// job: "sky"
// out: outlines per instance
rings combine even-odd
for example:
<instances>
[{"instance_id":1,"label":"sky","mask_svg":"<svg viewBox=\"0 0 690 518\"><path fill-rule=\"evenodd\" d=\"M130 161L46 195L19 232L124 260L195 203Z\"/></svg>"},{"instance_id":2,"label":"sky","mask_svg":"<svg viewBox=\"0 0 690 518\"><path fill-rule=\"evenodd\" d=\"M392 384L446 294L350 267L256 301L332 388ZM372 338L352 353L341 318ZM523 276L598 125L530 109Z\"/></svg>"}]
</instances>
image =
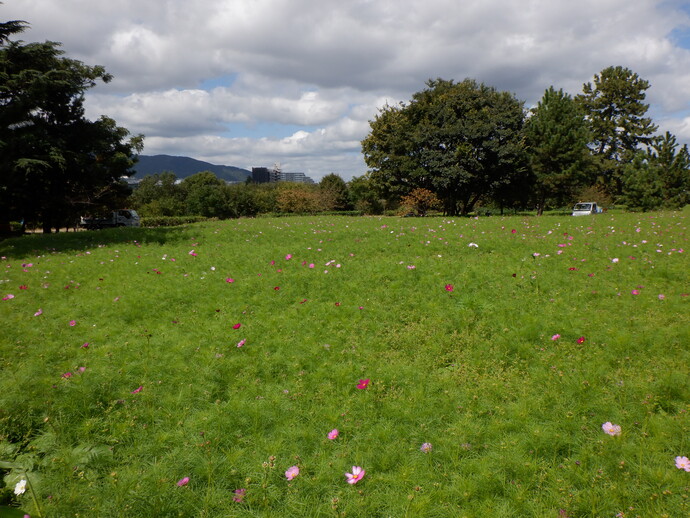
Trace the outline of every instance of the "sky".
<instances>
[{"instance_id":1,"label":"sky","mask_svg":"<svg viewBox=\"0 0 690 518\"><path fill-rule=\"evenodd\" d=\"M133 134L145 134L145 155L165 154L187 156L212 163L246 168L279 166L283 171L303 172L317 181L326 174L337 173L346 180L367 173L360 146L381 106L409 100L431 77L461 81L468 77L515 95L528 108L536 104L550 85L574 96L605 67L623 65L651 83L647 92L648 112L662 132L671 131L681 144L690 144L690 0L673 0L323 0L1 0L0 21L25 20L31 27L14 39L61 42L65 55L91 65L103 65L115 78L86 92L86 117L110 116Z\"/></svg>"}]
</instances>

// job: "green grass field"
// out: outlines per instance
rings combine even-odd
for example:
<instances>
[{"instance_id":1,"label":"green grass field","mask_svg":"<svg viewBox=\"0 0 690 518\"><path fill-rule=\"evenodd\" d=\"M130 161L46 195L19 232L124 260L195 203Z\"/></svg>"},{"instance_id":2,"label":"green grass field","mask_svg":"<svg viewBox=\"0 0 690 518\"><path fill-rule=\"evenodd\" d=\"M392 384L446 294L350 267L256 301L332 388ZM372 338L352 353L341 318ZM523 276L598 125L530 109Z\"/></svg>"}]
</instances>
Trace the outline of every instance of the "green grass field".
<instances>
[{"instance_id":1,"label":"green grass field","mask_svg":"<svg viewBox=\"0 0 690 518\"><path fill-rule=\"evenodd\" d=\"M307 217L218 221L175 228L107 230L21 238L0 242L0 363L0 436L0 516L87 517L487 517L682 517L690 515L690 473L676 467L676 457L690 456L690 269L688 233L690 211L584 217L391 218ZM365 475L353 485L345 478L357 465ZM26 492L15 495L16 483L28 479ZM285 472L294 465L300 473L289 481Z\"/></svg>"}]
</instances>

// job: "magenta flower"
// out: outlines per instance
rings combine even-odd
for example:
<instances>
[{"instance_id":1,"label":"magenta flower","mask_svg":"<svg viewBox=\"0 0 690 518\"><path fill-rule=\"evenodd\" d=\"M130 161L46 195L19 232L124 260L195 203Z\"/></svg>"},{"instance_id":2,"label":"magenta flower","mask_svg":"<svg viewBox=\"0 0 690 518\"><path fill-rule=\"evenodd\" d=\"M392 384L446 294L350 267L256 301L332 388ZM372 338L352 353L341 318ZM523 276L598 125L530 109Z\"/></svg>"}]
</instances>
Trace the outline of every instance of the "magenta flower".
<instances>
[{"instance_id":1,"label":"magenta flower","mask_svg":"<svg viewBox=\"0 0 690 518\"><path fill-rule=\"evenodd\" d=\"M275 291L279 291L280 289L280 287L279 286L275 286L274 289Z\"/></svg>"},{"instance_id":2,"label":"magenta flower","mask_svg":"<svg viewBox=\"0 0 690 518\"><path fill-rule=\"evenodd\" d=\"M297 465L290 467L285 473L286 479L289 481L293 480L295 477L299 475L299 469Z\"/></svg>"},{"instance_id":3,"label":"magenta flower","mask_svg":"<svg viewBox=\"0 0 690 518\"><path fill-rule=\"evenodd\" d=\"M352 473L346 473L347 481L350 484L355 484L363 478L366 473L364 469L358 466L352 466Z\"/></svg>"},{"instance_id":4,"label":"magenta flower","mask_svg":"<svg viewBox=\"0 0 690 518\"><path fill-rule=\"evenodd\" d=\"M454 286L451 284L446 284L445 286L445 290L448 292L453 292L454 290Z\"/></svg>"},{"instance_id":5,"label":"magenta flower","mask_svg":"<svg viewBox=\"0 0 690 518\"><path fill-rule=\"evenodd\" d=\"M234 279L229 277L225 279L225 282L228 283L234 283Z\"/></svg>"},{"instance_id":6,"label":"magenta flower","mask_svg":"<svg viewBox=\"0 0 690 518\"><path fill-rule=\"evenodd\" d=\"M603 431L609 435L612 436L617 436L621 434L621 426L619 425L612 424L611 422L607 422L602 425L602 427Z\"/></svg>"},{"instance_id":7,"label":"magenta flower","mask_svg":"<svg viewBox=\"0 0 690 518\"><path fill-rule=\"evenodd\" d=\"M241 323L235 323L237 324L233 325L233 329L237 330L238 329L241 327Z\"/></svg>"},{"instance_id":8,"label":"magenta flower","mask_svg":"<svg viewBox=\"0 0 690 518\"><path fill-rule=\"evenodd\" d=\"M21 290L28 290L28 286L26 285L20 285L19 288Z\"/></svg>"},{"instance_id":9,"label":"magenta flower","mask_svg":"<svg viewBox=\"0 0 690 518\"><path fill-rule=\"evenodd\" d=\"M63 378L67 379L72 377L73 376L72 372L67 372L63 374L62 377Z\"/></svg>"},{"instance_id":10,"label":"magenta flower","mask_svg":"<svg viewBox=\"0 0 690 518\"><path fill-rule=\"evenodd\" d=\"M291 254L287 254L285 257L285 259L286 261L291 259L292 257L292 255Z\"/></svg>"},{"instance_id":11,"label":"magenta flower","mask_svg":"<svg viewBox=\"0 0 690 518\"><path fill-rule=\"evenodd\" d=\"M177 482L177 486L182 487L182 486L186 486L189 482L190 481L189 477L185 477L183 478Z\"/></svg>"},{"instance_id":12,"label":"magenta flower","mask_svg":"<svg viewBox=\"0 0 690 518\"><path fill-rule=\"evenodd\" d=\"M552 335L551 339L552 341L556 341L562 336L559 334L554 334L555 335Z\"/></svg>"},{"instance_id":13,"label":"magenta flower","mask_svg":"<svg viewBox=\"0 0 690 518\"><path fill-rule=\"evenodd\" d=\"M314 263L310 263L309 266L310 270L311 269L315 268L315 264Z\"/></svg>"},{"instance_id":14,"label":"magenta flower","mask_svg":"<svg viewBox=\"0 0 690 518\"><path fill-rule=\"evenodd\" d=\"M432 451L432 444L430 443L426 443L426 442L421 445L420 450L421 451L425 453L428 453Z\"/></svg>"},{"instance_id":15,"label":"magenta flower","mask_svg":"<svg viewBox=\"0 0 690 518\"><path fill-rule=\"evenodd\" d=\"M4 296L2 300L5 301L10 300L16 297L12 294L6 294L8 295Z\"/></svg>"},{"instance_id":16,"label":"magenta flower","mask_svg":"<svg viewBox=\"0 0 690 518\"><path fill-rule=\"evenodd\" d=\"M518 231L516 229L512 229L511 232L513 234L514 234Z\"/></svg>"},{"instance_id":17,"label":"magenta flower","mask_svg":"<svg viewBox=\"0 0 690 518\"><path fill-rule=\"evenodd\" d=\"M73 327L76 325L76 320L71 320L69 323L70 326Z\"/></svg>"},{"instance_id":18,"label":"magenta flower","mask_svg":"<svg viewBox=\"0 0 690 518\"><path fill-rule=\"evenodd\" d=\"M681 469L687 472L690 472L690 460L685 456L677 456L675 459L675 466L679 469Z\"/></svg>"},{"instance_id":19,"label":"magenta flower","mask_svg":"<svg viewBox=\"0 0 690 518\"><path fill-rule=\"evenodd\" d=\"M188 255L195 256L199 255L194 251L196 250L191 250L192 251L188 252Z\"/></svg>"},{"instance_id":20,"label":"magenta flower","mask_svg":"<svg viewBox=\"0 0 690 518\"><path fill-rule=\"evenodd\" d=\"M632 295L639 295L639 293L640 293L638 289L633 289L631 292Z\"/></svg>"},{"instance_id":21,"label":"magenta flower","mask_svg":"<svg viewBox=\"0 0 690 518\"><path fill-rule=\"evenodd\" d=\"M337 438L339 434L339 433L338 429L334 429L330 431L327 436L329 440L333 440Z\"/></svg>"},{"instance_id":22,"label":"magenta flower","mask_svg":"<svg viewBox=\"0 0 690 518\"><path fill-rule=\"evenodd\" d=\"M357 388L360 389L366 389L370 381L370 379L360 379L358 385L357 383Z\"/></svg>"},{"instance_id":23,"label":"magenta flower","mask_svg":"<svg viewBox=\"0 0 690 518\"><path fill-rule=\"evenodd\" d=\"M237 343L236 347L239 348L243 347L246 343L246 339L242 339Z\"/></svg>"},{"instance_id":24,"label":"magenta flower","mask_svg":"<svg viewBox=\"0 0 690 518\"><path fill-rule=\"evenodd\" d=\"M39 308L37 312L34 313L35 318L36 317L42 315L43 312L42 309Z\"/></svg>"},{"instance_id":25,"label":"magenta flower","mask_svg":"<svg viewBox=\"0 0 690 518\"><path fill-rule=\"evenodd\" d=\"M663 300L665 299L665 295L663 294L659 294L658 297L659 300Z\"/></svg>"},{"instance_id":26,"label":"magenta flower","mask_svg":"<svg viewBox=\"0 0 690 518\"><path fill-rule=\"evenodd\" d=\"M233 501L241 504L246 493L246 489L245 488L235 489L234 492Z\"/></svg>"},{"instance_id":27,"label":"magenta flower","mask_svg":"<svg viewBox=\"0 0 690 518\"><path fill-rule=\"evenodd\" d=\"M586 340L584 336L582 336L578 338L577 341L578 344L583 344Z\"/></svg>"},{"instance_id":28,"label":"magenta flower","mask_svg":"<svg viewBox=\"0 0 690 518\"><path fill-rule=\"evenodd\" d=\"M131 394L136 394L142 391L143 390L143 386L140 386L132 391L131 390Z\"/></svg>"},{"instance_id":29,"label":"magenta flower","mask_svg":"<svg viewBox=\"0 0 690 518\"><path fill-rule=\"evenodd\" d=\"M88 349L89 345L90 345L89 342L84 342L86 343L82 344L81 348L86 349Z\"/></svg>"}]
</instances>

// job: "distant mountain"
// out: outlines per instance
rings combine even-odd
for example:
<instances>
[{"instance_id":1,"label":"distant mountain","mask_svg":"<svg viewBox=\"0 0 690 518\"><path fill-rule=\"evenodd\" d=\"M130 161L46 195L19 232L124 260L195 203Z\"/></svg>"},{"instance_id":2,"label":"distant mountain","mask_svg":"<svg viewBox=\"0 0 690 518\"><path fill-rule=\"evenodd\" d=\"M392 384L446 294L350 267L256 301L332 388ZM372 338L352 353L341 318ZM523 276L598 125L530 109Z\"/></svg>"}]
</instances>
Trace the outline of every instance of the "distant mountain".
<instances>
[{"instance_id":1,"label":"distant mountain","mask_svg":"<svg viewBox=\"0 0 690 518\"><path fill-rule=\"evenodd\" d=\"M164 172L172 172L180 179L190 176L199 172L208 171L212 172L219 178L228 181L234 181L241 182L245 181L248 176L251 176L251 171L233 166L217 165L187 157L164 155L157 155L151 156L139 155L139 161L135 164L134 168L136 172L132 178L140 179L146 176Z\"/></svg>"}]
</instances>

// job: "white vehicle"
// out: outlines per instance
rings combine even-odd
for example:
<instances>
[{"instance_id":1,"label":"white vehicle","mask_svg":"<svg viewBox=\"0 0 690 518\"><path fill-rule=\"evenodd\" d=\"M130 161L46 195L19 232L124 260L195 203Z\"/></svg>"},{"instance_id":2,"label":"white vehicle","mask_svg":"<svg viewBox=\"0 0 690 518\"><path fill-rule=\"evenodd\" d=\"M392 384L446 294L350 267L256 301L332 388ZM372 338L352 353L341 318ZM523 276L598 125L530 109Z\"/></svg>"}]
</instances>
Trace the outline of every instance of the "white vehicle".
<instances>
[{"instance_id":1,"label":"white vehicle","mask_svg":"<svg viewBox=\"0 0 690 518\"><path fill-rule=\"evenodd\" d=\"M140 227L140 218L135 210L127 209L122 210L117 210L112 212L109 217L82 217L79 225L89 230L96 229L118 227Z\"/></svg>"},{"instance_id":2,"label":"white vehicle","mask_svg":"<svg viewBox=\"0 0 690 518\"><path fill-rule=\"evenodd\" d=\"M572 216L581 216L597 214L602 212L602 209L598 207L596 202L580 202L575 205L572 212Z\"/></svg>"}]
</instances>

